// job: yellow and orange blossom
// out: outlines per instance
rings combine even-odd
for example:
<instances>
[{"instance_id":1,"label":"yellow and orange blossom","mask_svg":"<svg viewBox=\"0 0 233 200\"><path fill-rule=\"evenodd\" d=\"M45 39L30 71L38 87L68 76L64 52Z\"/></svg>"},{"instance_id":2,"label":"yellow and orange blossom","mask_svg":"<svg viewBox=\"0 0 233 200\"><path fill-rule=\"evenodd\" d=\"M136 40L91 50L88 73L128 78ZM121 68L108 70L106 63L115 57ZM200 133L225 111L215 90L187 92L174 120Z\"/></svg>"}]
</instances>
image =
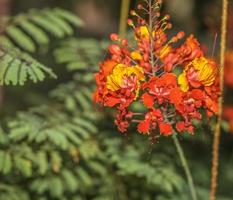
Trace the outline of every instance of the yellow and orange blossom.
<instances>
[{"instance_id":1,"label":"yellow and orange blossom","mask_svg":"<svg viewBox=\"0 0 233 200\"><path fill-rule=\"evenodd\" d=\"M178 78L178 82L180 86L182 91L187 92L189 89L190 85L195 88L197 88L201 86L211 86L214 82L216 78L217 74L217 69L216 65L213 61L209 60L204 57L198 57L200 58L196 58L191 62L187 65L185 67L182 73Z\"/></svg>"},{"instance_id":2,"label":"yellow and orange blossom","mask_svg":"<svg viewBox=\"0 0 233 200\"><path fill-rule=\"evenodd\" d=\"M117 65L116 65L112 72L113 73L108 76L107 77L107 88L112 91L116 91L122 88L124 88L124 84L125 84L124 80L131 77L132 75L136 77L137 83L136 95L137 94L138 94L140 83L140 81L146 80L145 79L143 68L137 65L135 66L130 66L130 67L123 64L119 64Z\"/></svg>"}]
</instances>

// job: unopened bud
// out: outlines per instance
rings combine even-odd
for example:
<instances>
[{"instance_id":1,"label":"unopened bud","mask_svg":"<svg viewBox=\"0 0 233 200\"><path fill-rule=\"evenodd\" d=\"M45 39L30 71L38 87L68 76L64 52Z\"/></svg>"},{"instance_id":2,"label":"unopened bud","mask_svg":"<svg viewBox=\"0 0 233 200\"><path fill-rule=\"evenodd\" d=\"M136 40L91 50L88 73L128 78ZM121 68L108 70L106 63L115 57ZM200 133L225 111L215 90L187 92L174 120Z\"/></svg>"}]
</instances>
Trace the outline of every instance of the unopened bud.
<instances>
[{"instance_id":1,"label":"unopened bud","mask_svg":"<svg viewBox=\"0 0 233 200\"><path fill-rule=\"evenodd\" d=\"M170 19L170 15L165 15L164 18L164 20L169 20Z\"/></svg>"},{"instance_id":2,"label":"unopened bud","mask_svg":"<svg viewBox=\"0 0 233 200\"><path fill-rule=\"evenodd\" d=\"M178 39L182 39L185 35L186 34L182 31L180 31L179 33L178 31L177 37Z\"/></svg>"},{"instance_id":3,"label":"unopened bud","mask_svg":"<svg viewBox=\"0 0 233 200\"><path fill-rule=\"evenodd\" d=\"M130 19L128 19L127 22L129 26L134 26L133 21Z\"/></svg>"},{"instance_id":4,"label":"unopened bud","mask_svg":"<svg viewBox=\"0 0 233 200\"><path fill-rule=\"evenodd\" d=\"M120 55L121 53L121 48L117 45L110 45L109 48L109 50L111 54Z\"/></svg>"},{"instance_id":5,"label":"unopened bud","mask_svg":"<svg viewBox=\"0 0 233 200\"><path fill-rule=\"evenodd\" d=\"M143 8L142 4L138 4L137 8L139 9L137 10L141 10Z\"/></svg>"},{"instance_id":6,"label":"unopened bud","mask_svg":"<svg viewBox=\"0 0 233 200\"><path fill-rule=\"evenodd\" d=\"M120 39L119 38L118 34L114 33L113 32L110 36L110 38L112 41L116 41Z\"/></svg>"},{"instance_id":7,"label":"unopened bud","mask_svg":"<svg viewBox=\"0 0 233 200\"><path fill-rule=\"evenodd\" d=\"M128 45L128 41L126 39L122 39L121 42L122 46L127 46Z\"/></svg>"},{"instance_id":8,"label":"unopened bud","mask_svg":"<svg viewBox=\"0 0 233 200\"><path fill-rule=\"evenodd\" d=\"M133 10L131 10L130 13L132 16L136 16L138 14Z\"/></svg>"},{"instance_id":9,"label":"unopened bud","mask_svg":"<svg viewBox=\"0 0 233 200\"><path fill-rule=\"evenodd\" d=\"M171 29L172 28L172 24L170 23L169 22L166 26L167 29Z\"/></svg>"}]
</instances>

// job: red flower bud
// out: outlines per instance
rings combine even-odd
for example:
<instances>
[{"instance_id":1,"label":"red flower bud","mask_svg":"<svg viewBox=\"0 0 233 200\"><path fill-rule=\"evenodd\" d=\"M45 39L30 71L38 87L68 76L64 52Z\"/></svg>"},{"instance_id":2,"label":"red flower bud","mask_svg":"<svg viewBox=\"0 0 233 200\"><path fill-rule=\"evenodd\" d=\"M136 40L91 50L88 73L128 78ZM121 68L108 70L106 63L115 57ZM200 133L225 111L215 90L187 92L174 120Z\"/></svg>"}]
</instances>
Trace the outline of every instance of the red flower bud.
<instances>
[{"instance_id":1,"label":"red flower bud","mask_svg":"<svg viewBox=\"0 0 233 200\"><path fill-rule=\"evenodd\" d=\"M119 40L119 38L118 34L114 33L110 35L110 39L113 41L115 41Z\"/></svg>"},{"instance_id":2,"label":"red flower bud","mask_svg":"<svg viewBox=\"0 0 233 200\"><path fill-rule=\"evenodd\" d=\"M141 10L143 8L142 4L138 4L137 9Z\"/></svg>"},{"instance_id":3,"label":"red flower bud","mask_svg":"<svg viewBox=\"0 0 233 200\"><path fill-rule=\"evenodd\" d=\"M182 31L180 31L179 33L178 31L177 37L178 39L182 39L185 35L186 34Z\"/></svg>"},{"instance_id":4,"label":"red flower bud","mask_svg":"<svg viewBox=\"0 0 233 200\"><path fill-rule=\"evenodd\" d=\"M132 16L136 16L138 14L133 10L131 10L130 13Z\"/></svg>"},{"instance_id":5,"label":"red flower bud","mask_svg":"<svg viewBox=\"0 0 233 200\"><path fill-rule=\"evenodd\" d=\"M117 45L110 45L109 48L110 53L112 54L121 55L121 48Z\"/></svg>"},{"instance_id":6,"label":"red flower bud","mask_svg":"<svg viewBox=\"0 0 233 200\"><path fill-rule=\"evenodd\" d=\"M123 46L127 46L128 45L128 41L125 39L123 39L122 38L121 43Z\"/></svg>"},{"instance_id":7,"label":"red flower bud","mask_svg":"<svg viewBox=\"0 0 233 200\"><path fill-rule=\"evenodd\" d=\"M132 20L130 19L128 19L127 22L129 26L134 26L134 24Z\"/></svg>"}]
</instances>

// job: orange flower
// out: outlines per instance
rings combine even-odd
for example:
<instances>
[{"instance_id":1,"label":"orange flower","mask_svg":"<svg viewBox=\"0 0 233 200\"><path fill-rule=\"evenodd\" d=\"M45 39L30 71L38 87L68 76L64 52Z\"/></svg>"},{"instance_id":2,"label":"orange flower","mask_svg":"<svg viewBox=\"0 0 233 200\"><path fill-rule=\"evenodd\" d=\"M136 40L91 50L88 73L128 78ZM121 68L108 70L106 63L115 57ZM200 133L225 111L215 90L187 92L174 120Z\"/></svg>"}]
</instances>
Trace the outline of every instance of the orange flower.
<instances>
[{"instance_id":1,"label":"orange flower","mask_svg":"<svg viewBox=\"0 0 233 200\"><path fill-rule=\"evenodd\" d=\"M112 74L113 69L116 65L117 63L111 60L107 60L101 64L100 65L100 72L95 74L95 78L97 86L97 89L93 96L94 101L97 103L97 102L101 102L103 97L105 96L107 92L107 88L105 82L106 82L106 78L111 72Z\"/></svg>"},{"instance_id":2,"label":"orange flower","mask_svg":"<svg viewBox=\"0 0 233 200\"><path fill-rule=\"evenodd\" d=\"M191 34L186 40L184 44L178 49L177 48L177 53L179 54L182 59L183 63L184 62L190 61L196 58L202 57L203 55L203 51L201 50L199 42L195 39L193 35Z\"/></svg>"}]
</instances>

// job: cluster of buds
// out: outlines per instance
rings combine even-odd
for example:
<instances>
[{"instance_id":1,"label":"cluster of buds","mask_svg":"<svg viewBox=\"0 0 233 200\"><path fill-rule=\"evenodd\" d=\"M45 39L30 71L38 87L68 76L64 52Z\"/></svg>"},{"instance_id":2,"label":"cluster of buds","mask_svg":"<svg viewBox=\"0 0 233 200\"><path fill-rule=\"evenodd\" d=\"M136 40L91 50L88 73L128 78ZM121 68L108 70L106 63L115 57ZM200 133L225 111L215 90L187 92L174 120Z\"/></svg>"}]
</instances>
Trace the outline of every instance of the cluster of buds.
<instances>
[{"instance_id":1,"label":"cluster of buds","mask_svg":"<svg viewBox=\"0 0 233 200\"><path fill-rule=\"evenodd\" d=\"M99 72L95 76L97 88L94 94L94 101L108 107L115 107L118 111L115 122L120 132L126 132L131 123L136 123L138 132L144 134L157 137L162 135L167 136L174 134L176 132L189 132L191 135L194 131L193 120L201 120L204 114L210 117L218 111L217 102L219 94L218 74L218 70L214 61L205 57L198 41L191 35L186 39L182 45L177 45L184 37L184 32L179 32L169 40L166 31L172 27L169 21L169 16L160 17L160 11L161 2L152 3L145 0L146 5L138 4L137 11L131 11L131 15L136 18L135 22L129 18L128 23L134 30L134 40L133 44L129 44L129 40L120 38L117 34L112 34L110 37L113 42L109 47L109 57L100 64ZM138 101L144 107L143 112L139 113L133 112L131 104ZM146 15L147 21L137 13L139 12Z\"/></svg>"}]
</instances>

